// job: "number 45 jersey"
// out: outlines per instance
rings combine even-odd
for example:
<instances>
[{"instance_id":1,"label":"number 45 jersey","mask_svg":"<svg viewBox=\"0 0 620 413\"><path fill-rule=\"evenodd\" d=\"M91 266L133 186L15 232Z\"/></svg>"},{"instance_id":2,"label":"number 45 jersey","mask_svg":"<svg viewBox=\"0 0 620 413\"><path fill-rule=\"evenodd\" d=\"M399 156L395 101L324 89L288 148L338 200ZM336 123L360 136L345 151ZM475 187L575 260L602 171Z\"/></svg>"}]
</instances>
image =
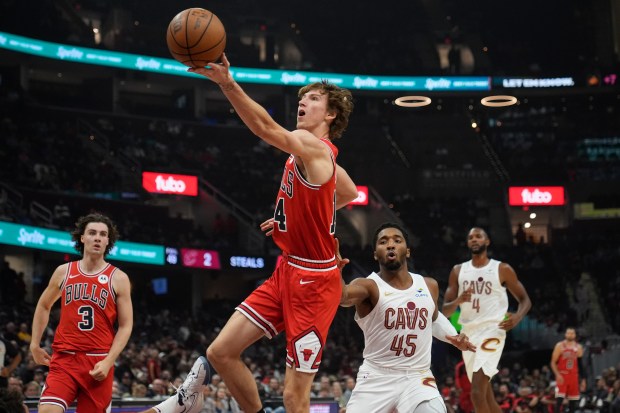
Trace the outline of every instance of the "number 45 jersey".
<instances>
[{"instance_id":1,"label":"number 45 jersey","mask_svg":"<svg viewBox=\"0 0 620 413\"><path fill-rule=\"evenodd\" d=\"M420 371L429 370L431 365L432 325L432 319L435 309L435 303L424 279L421 275L410 273L413 280L412 286L405 290L399 290L392 287L373 272L367 278L372 280L377 284L379 292L378 302L368 315L362 318L356 313L355 320L364 333L365 341L365 346L363 354L364 362L379 368L398 370L413 370Z\"/></svg>"},{"instance_id":2,"label":"number 45 jersey","mask_svg":"<svg viewBox=\"0 0 620 413\"><path fill-rule=\"evenodd\" d=\"M80 269L80 261L69 262L67 273L60 287L61 291L61 315L52 346L54 351L102 353L107 353L112 345L115 333L114 327L117 317L117 310L114 291L112 287L112 280L117 268L109 264L96 274L87 274Z\"/></svg>"},{"instance_id":3,"label":"number 45 jersey","mask_svg":"<svg viewBox=\"0 0 620 413\"><path fill-rule=\"evenodd\" d=\"M274 230L272 236L274 241L283 252L287 255L308 260L329 262L334 259L335 253L334 235L336 222L335 194L336 182L336 159L338 152L337 148L327 139L320 139L328 148L331 154L334 170L333 174L327 182L321 185L312 184L307 181L296 162L295 158L292 154L286 162L279 191L276 200L276 205L274 215Z\"/></svg>"},{"instance_id":4,"label":"number 45 jersey","mask_svg":"<svg viewBox=\"0 0 620 413\"><path fill-rule=\"evenodd\" d=\"M499 270L500 261L492 259L484 267L478 268L473 266L471 260L466 262L462 263L458 277L459 295L468 289L472 292L470 302L465 302L460 304L460 312L459 322L466 331L471 331L472 326L482 326L488 324L493 324L498 325L503 319L508 309L508 298L505 287L500 283Z\"/></svg>"}]
</instances>

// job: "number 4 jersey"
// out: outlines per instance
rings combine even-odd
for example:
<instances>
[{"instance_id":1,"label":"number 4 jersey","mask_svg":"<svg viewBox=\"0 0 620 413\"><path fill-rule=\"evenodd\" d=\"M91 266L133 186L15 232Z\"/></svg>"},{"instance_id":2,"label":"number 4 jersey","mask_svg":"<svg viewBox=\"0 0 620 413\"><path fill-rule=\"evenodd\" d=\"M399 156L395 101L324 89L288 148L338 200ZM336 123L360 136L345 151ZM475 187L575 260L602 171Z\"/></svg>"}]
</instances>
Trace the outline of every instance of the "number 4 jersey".
<instances>
[{"instance_id":1,"label":"number 4 jersey","mask_svg":"<svg viewBox=\"0 0 620 413\"><path fill-rule=\"evenodd\" d=\"M461 264L458 280L459 289L458 294L462 294L466 290L472 291L471 300L460 304L460 312L459 322L464 328L468 328L489 323L499 324L502 320L508 309L508 298L505 287L501 285L499 275L499 266L502 262L491 259L484 267L478 268L473 266L471 260Z\"/></svg>"},{"instance_id":2,"label":"number 4 jersey","mask_svg":"<svg viewBox=\"0 0 620 413\"><path fill-rule=\"evenodd\" d=\"M115 333L114 325L117 318L117 310L114 291L112 287L112 280L117 268L109 264L102 270L95 274L87 274L81 270L79 261L69 262L67 273L60 287L61 291L61 315L52 346L54 351L107 352L111 347Z\"/></svg>"},{"instance_id":3,"label":"number 4 jersey","mask_svg":"<svg viewBox=\"0 0 620 413\"><path fill-rule=\"evenodd\" d=\"M274 231L272 236L274 241L282 251L290 256L318 261L333 260L335 255L335 245L334 240L336 211L335 207L336 165L337 148L327 139L320 139L330 149L334 170L333 174L327 182L321 185L315 185L308 182L304 177L296 162L293 154L289 157L285 165L280 188L277 196L274 217Z\"/></svg>"}]
</instances>

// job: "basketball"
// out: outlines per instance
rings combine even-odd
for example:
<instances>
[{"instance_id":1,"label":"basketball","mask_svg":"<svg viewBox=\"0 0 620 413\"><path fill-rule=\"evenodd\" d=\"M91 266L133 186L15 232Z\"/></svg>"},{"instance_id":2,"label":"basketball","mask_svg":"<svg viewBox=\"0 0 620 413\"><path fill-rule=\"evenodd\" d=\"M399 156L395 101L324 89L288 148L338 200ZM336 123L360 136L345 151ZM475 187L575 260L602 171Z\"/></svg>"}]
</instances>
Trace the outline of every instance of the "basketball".
<instances>
[{"instance_id":1,"label":"basketball","mask_svg":"<svg viewBox=\"0 0 620 413\"><path fill-rule=\"evenodd\" d=\"M225 29L219 18L209 10L198 8L189 8L178 13L171 21L168 27L166 39L168 48L172 56L181 63L190 67L204 67L210 62L214 62L220 59L226 44L226 34Z\"/></svg>"}]
</instances>

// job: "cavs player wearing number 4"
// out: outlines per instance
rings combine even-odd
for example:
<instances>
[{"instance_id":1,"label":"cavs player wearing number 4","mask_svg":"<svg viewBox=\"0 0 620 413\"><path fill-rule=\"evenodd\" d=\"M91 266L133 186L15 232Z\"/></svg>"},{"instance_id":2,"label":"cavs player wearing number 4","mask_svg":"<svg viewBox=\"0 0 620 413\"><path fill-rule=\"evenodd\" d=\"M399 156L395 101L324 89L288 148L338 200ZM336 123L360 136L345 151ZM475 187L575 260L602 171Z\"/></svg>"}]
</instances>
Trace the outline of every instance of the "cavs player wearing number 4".
<instances>
[{"instance_id":1,"label":"cavs player wearing number 4","mask_svg":"<svg viewBox=\"0 0 620 413\"><path fill-rule=\"evenodd\" d=\"M471 254L471 260L455 266L449 276L448 287L444 296L443 313L449 317L458 305L460 312L459 322L462 326L462 330L479 350L475 353L464 352L463 357L468 376L474 386L478 381L472 381L475 372L480 372L487 377L486 382L498 372L497 368L505 342L506 332L515 326L531 308L531 302L523 286L519 281L514 270L508 264L489 258L486 251L491 242L483 229L475 227L468 232L467 244ZM515 314L508 313L508 298L506 290L510 291L519 303L519 308Z\"/></svg>"}]
</instances>

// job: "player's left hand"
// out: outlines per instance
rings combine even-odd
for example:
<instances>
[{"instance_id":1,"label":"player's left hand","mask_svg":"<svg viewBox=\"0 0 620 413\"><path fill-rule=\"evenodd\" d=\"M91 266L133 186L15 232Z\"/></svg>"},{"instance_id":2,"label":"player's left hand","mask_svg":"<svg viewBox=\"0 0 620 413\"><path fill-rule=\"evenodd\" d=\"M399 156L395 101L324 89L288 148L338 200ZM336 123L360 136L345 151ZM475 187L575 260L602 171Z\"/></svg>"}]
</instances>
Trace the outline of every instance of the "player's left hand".
<instances>
[{"instance_id":1,"label":"player's left hand","mask_svg":"<svg viewBox=\"0 0 620 413\"><path fill-rule=\"evenodd\" d=\"M499 323L499 327L504 330L508 331L514 328L520 321L521 320L512 313L507 312L504 317L503 321Z\"/></svg>"},{"instance_id":2,"label":"player's left hand","mask_svg":"<svg viewBox=\"0 0 620 413\"><path fill-rule=\"evenodd\" d=\"M467 335L461 332L460 334L452 336L446 336L446 339L453 345L462 351L469 351L476 352L476 346L471 343Z\"/></svg>"},{"instance_id":3,"label":"player's left hand","mask_svg":"<svg viewBox=\"0 0 620 413\"><path fill-rule=\"evenodd\" d=\"M260 224L260 228L265 234L265 236L270 236L273 234L274 224L274 218L271 218L267 220Z\"/></svg>"},{"instance_id":4,"label":"player's left hand","mask_svg":"<svg viewBox=\"0 0 620 413\"><path fill-rule=\"evenodd\" d=\"M105 380L108 374L111 367L111 366L105 359L98 362L94 365L93 369L89 371L89 373L94 379L98 381L102 381Z\"/></svg>"},{"instance_id":5,"label":"player's left hand","mask_svg":"<svg viewBox=\"0 0 620 413\"><path fill-rule=\"evenodd\" d=\"M335 240L335 244L336 256L337 266L340 271L350 262L350 260L346 258L342 258L339 248L339 241L336 237Z\"/></svg>"}]
</instances>

